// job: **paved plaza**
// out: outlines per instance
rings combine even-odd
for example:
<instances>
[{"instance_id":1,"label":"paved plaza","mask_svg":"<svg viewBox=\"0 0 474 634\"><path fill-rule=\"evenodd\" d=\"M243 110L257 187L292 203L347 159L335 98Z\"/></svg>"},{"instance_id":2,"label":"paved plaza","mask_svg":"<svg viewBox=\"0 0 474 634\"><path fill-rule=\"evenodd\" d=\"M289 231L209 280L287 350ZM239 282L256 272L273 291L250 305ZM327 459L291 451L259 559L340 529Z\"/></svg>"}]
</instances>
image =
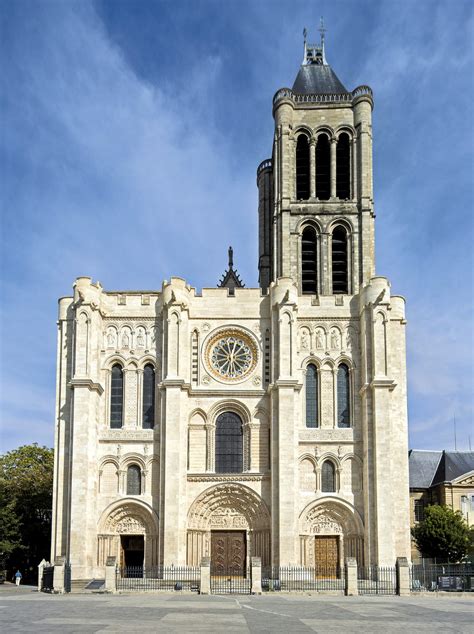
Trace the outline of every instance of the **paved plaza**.
<instances>
[{"instance_id":1,"label":"paved plaza","mask_svg":"<svg viewBox=\"0 0 474 634\"><path fill-rule=\"evenodd\" d=\"M387 596L357 597L296 595L232 596L202 596L186 594L133 594L124 595L86 594L58 595L38 594L33 587L0 586L0 630L7 633L16 632L106 633L119 632L206 632L246 634L283 633L287 634L347 632L406 632L474 633L474 595L455 595L417 596L405 598Z\"/></svg>"}]
</instances>

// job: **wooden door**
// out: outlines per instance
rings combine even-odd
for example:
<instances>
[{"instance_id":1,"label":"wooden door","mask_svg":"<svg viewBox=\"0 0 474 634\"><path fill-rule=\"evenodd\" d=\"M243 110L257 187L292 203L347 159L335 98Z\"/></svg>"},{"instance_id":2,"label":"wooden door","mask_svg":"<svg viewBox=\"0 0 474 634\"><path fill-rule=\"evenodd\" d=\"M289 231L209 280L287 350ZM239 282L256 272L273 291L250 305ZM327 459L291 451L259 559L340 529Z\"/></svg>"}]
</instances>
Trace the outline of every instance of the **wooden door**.
<instances>
[{"instance_id":1,"label":"wooden door","mask_svg":"<svg viewBox=\"0 0 474 634\"><path fill-rule=\"evenodd\" d=\"M212 531L211 536L211 572L216 575L225 574L245 575L246 563L246 535L244 531Z\"/></svg>"},{"instance_id":2,"label":"wooden door","mask_svg":"<svg viewBox=\"0 0 474 634\"><path fill-rule=\"evenodd\" d=\"M315 562L318 569L318 576L328 576L333 577L337 576L337 572L339 567L339 538L336 536L317 536L315 539Z\"/></svg>"}]
</instances>

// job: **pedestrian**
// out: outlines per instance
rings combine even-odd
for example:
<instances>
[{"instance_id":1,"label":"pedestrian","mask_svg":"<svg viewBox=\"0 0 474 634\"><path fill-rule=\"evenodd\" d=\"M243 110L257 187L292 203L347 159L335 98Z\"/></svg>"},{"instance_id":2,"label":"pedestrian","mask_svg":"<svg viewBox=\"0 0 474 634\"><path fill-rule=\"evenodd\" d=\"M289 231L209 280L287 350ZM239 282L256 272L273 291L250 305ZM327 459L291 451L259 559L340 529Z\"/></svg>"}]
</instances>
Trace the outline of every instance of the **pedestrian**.
<instances>
[{"instance_id":1,"label":"pedestrian","mask_svg":"<svg viewBox=\"0 0 474 634\"><path fill-rule=\"evenodd\" d=\"M18 569L14 576L16 585L19 586L22 578L22 574Z\"/></svg>"}]
</instances>

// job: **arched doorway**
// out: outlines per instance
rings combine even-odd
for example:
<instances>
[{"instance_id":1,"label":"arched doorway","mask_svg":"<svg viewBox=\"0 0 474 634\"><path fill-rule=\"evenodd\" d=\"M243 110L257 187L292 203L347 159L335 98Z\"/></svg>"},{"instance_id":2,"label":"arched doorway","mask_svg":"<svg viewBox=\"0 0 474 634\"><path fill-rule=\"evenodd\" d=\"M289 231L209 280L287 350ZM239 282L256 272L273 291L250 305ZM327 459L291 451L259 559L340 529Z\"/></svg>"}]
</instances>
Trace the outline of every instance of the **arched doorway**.
<instances>
[{"instance_id":1,"label":"arched doorway","mask_svg":"<svg viewBox=\"0 0 474 634\"><path fill-rule=\"evenodd\" d=\"M269 564L271 548L270 539L270 515L266 504L258 494L244 485L233 483L215 485L201 493L192 504L188 513L187 550L187 564L198 565L202 557L211 557L211 568L241 567L244 571L248 566L250 557L254 556L261 557L263 566Z\"/></svg>"},{"instance_id":2,"label":"arched doorway","mask_svg":"<svg viewBox=\"0 0 474 634\"><path fill-rule=\"evenodd\" d=\"M300 563L305 566L314 567L333 568L341 571L345 557L355 557L359 565L363 565L363 524L358 512L350 505L343 501L325 498L308 504L300 515Z\"/></svg>"},{"instance_id":3,"label":"arched doorway","mask_svg":"<svg viewBox=\"0 0 474 634\"><path fill-rule=\"evenodd\" d=\"M98 566L104 566L108 556L115 556L120 567L144 567L148 568L158 563L158 519L152 509L143 502L133 501L120 501L109 507L103 513L99 522L98 533Z\"/></svg>"}]
</instances>

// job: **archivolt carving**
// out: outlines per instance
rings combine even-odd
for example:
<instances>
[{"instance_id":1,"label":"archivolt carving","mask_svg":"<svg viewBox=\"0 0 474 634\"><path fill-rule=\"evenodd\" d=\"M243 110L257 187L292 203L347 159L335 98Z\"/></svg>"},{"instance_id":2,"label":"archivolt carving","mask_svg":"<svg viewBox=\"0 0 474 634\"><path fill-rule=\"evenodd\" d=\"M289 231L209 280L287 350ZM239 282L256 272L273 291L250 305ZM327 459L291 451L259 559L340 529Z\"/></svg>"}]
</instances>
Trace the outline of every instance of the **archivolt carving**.
<instances>
[{"instance_id":1,"label":"archivolt carving","mask_svg":"<svg viewBox=\"0 0 474 634\"><path fill-rule=\"evenodd\" d=\"M337 501L326 501L312 503L304 509L300 516L300 520L301 534L332 534L363 535L363 529L362 522L356 510L351 508L347 505Z\"/></svg>"},{"instance_id":2,"label":"archivolt carving","mask_svg":"<svg viewBox=\"0 0 474 634\"><path fill-rule=\"evenodd\" d=\"M150 510L136 503L128 503L124 502L116 506L109 512L105 511L99 523L99 528L98 532L102 534L157 534L157 523Z\"/></svg>"},{"instance_id":3,"label":"archivolt carving","mask_svg":"<svg viewBox=\"0 0 474 634\"><path fill-rule=\"evenodd\" d=\"M240 484L230 483L211 487L202 493L193 503L188 514L188 529L201 530L207 530L211 527L224 526L229 527L229 521L233 527L247 527L254 530L269 528L270 520L268 509L260 496L250 489Z\"/></svg>"}]
</instances>

